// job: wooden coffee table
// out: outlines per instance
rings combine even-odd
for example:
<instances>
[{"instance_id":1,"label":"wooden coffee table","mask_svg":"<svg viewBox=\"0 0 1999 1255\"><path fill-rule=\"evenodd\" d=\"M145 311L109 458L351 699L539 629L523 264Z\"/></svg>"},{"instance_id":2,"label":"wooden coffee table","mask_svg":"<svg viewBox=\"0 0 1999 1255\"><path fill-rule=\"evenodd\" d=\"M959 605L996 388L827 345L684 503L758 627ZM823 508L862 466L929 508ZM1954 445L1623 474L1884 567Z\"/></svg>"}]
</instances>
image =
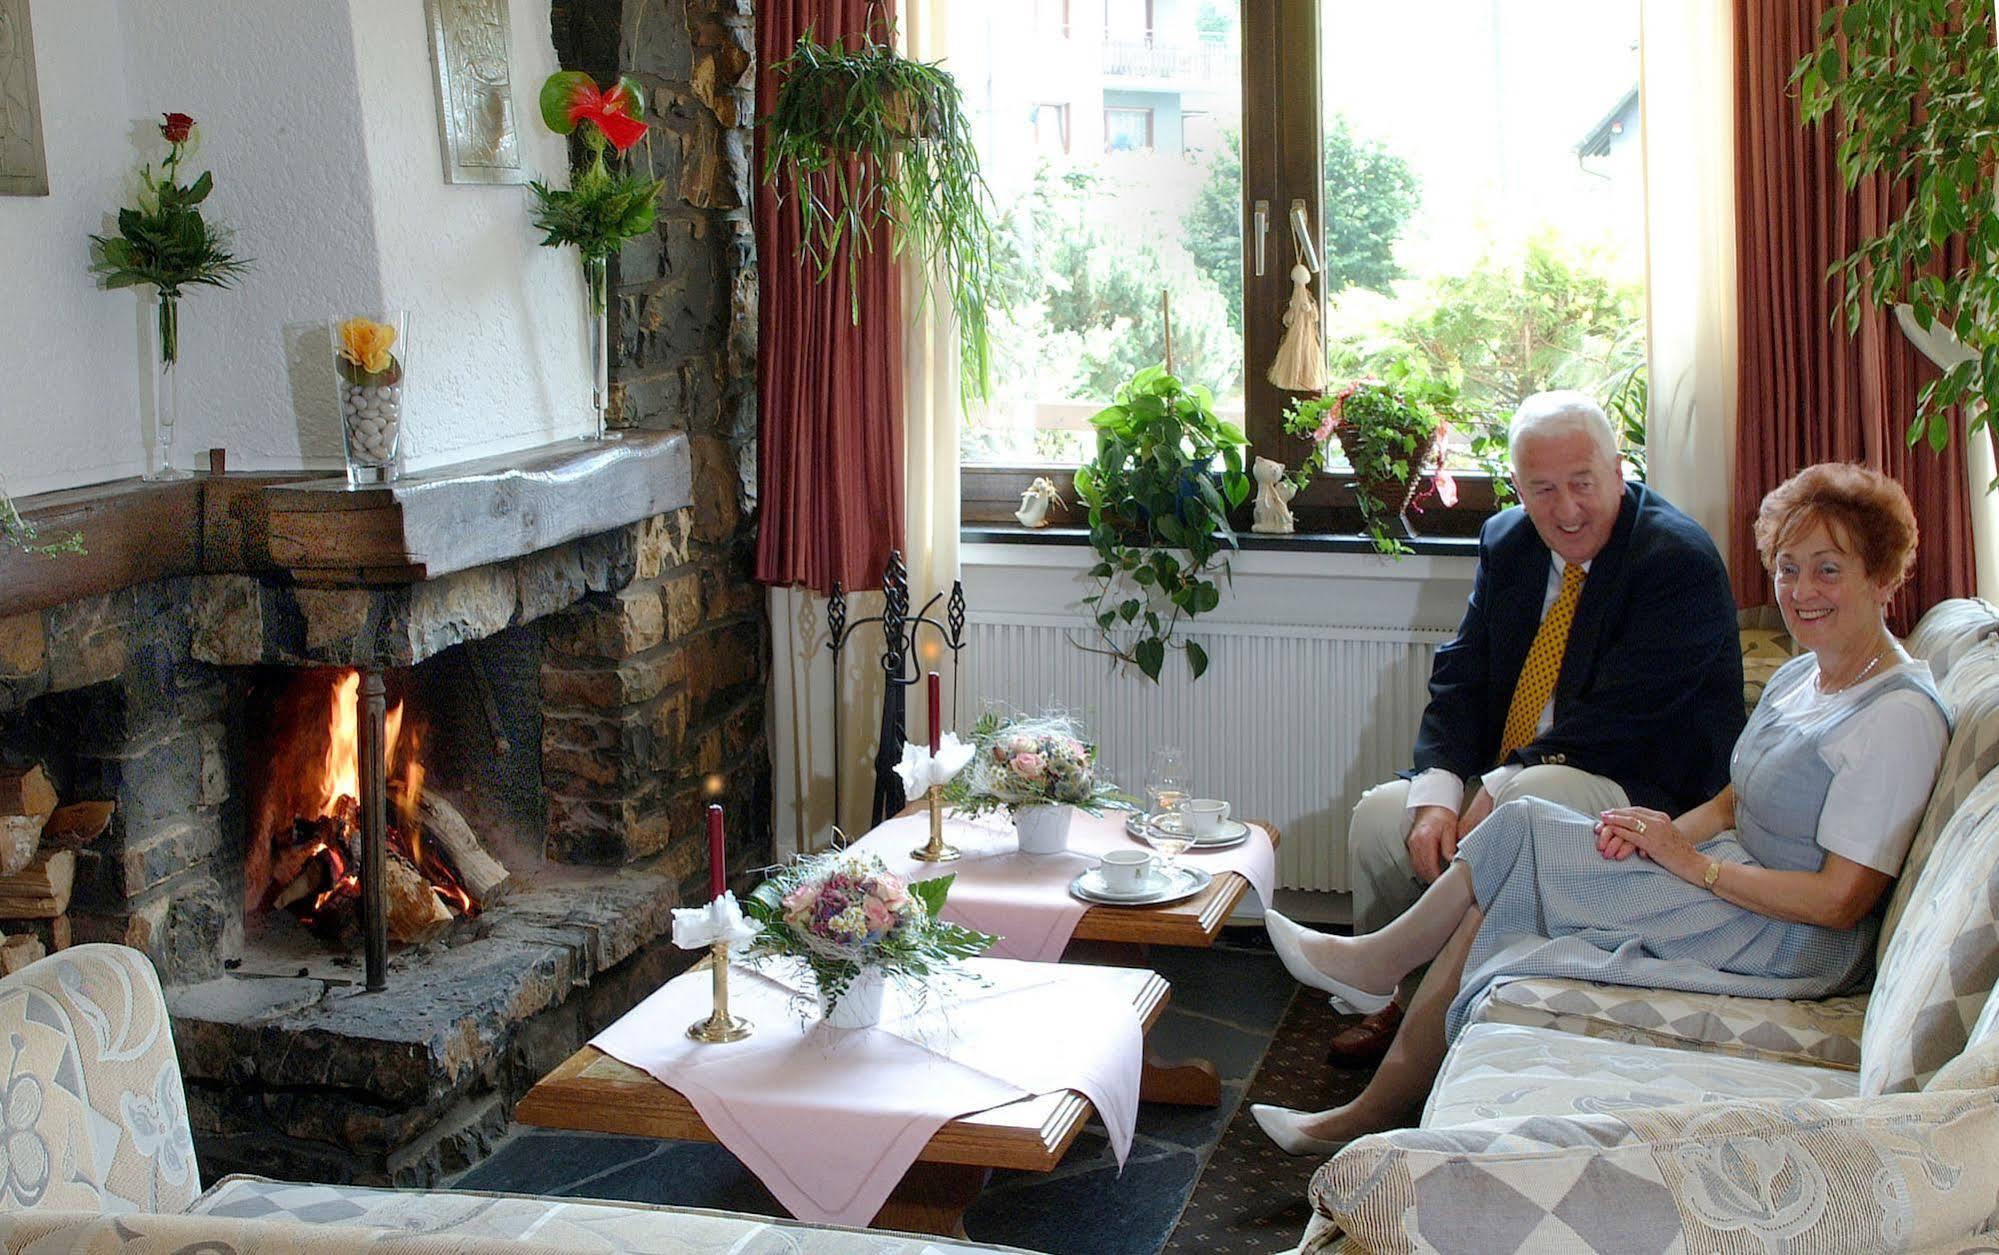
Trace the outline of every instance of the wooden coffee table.
<instances>
[{"instance_id":1,"label":"wooden coffee table","mask_svg":"<svg viewBox=\"0 0 1999 1255\"><path fill-rule=\"evenodd\" d=\"M1094 1111L1092 1102L1074 1090L1040 1095L952 1120L939 1128L869 1226L964 1238L962 1217L995 1167L1044 1172L1054 1169ZM718 1143L690 1102L664 1082L587 1045L535 1085L520 1101L513 1115L521 1123L549 1128ZM1127 984L1143 1029L1150 1030L1168 1002L1171 989L1156 972L1116 968Z\"/></svg>"}]
</instances>

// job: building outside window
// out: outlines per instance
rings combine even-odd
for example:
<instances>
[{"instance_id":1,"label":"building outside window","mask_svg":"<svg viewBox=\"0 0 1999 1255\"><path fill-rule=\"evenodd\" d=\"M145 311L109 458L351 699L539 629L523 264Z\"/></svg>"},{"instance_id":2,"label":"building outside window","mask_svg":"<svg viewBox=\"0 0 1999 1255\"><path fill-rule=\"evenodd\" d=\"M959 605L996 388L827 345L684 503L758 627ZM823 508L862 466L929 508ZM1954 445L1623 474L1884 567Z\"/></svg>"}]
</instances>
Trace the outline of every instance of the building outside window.
<instances>
[{"instance_id":1,"label":"building outside window","mask_svg":"<svg viewBox=\"0 0 1999 1255\"><path fill-rule=\"evenodd\" d=\"M1066 103L1041 103L1034 106L1033 121L1037 145L1042 152L1052 157L1067 155L1071 150L1070 123L1070 106Z\"/></svg>"},{"instance_id":2,"label":"building outside window","mask_svg":"<svg viewBox=\"0 0 1999 1255\"><path fill-rule=\"evenodd\" d=\"M1142 107L1106 107L1104 111L1105 125L1105 151L1110 154L1136 150L1149 150L1154 147L1153 136L1154 110Z\"/></svg>"}]
</instances>

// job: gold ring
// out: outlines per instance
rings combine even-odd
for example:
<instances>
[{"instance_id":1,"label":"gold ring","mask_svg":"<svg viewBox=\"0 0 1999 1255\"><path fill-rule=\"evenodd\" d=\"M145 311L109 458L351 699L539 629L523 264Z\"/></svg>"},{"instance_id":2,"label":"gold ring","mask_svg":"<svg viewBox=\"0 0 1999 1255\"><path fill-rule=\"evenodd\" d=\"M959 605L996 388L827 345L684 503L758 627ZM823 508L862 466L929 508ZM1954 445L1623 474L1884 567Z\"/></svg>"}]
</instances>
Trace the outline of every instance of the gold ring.
<instances>
[{"instance_id":1,"label":"gold ring","mask_svg":"<svg viewBox=\"0 0 1999 1255\"><path fill-rule=\"evenodd\" d=\"M1632 821L1636 832L1642 835L1646 832L1647 828L1646 824L1642 819Z\"/></svg>"}]
</instances>

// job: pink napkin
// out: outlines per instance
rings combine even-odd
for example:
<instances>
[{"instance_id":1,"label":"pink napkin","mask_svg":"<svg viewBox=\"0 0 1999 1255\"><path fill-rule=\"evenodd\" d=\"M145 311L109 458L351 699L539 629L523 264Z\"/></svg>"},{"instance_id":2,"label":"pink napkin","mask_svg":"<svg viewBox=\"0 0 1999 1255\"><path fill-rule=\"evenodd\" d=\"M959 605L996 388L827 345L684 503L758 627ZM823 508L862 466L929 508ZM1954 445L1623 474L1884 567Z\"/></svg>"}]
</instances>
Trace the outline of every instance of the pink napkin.
<instances>
[{"instance_id":1,"label":"pink napkin","mask_svg":"<svg viewBox=\"0 0 1999 1255\"><path fill-rule=\"evenodd\" d=\"M1096 818L1078 812L1069 831L1069 850L1054 855L1020 854L1014 829L1002 814L966 821L946 812L944 839L962 852L961 860L943 864L924 863L909 856L928 840L928 815L920 813L887 821L849 848L879 856L892 872L914 882L955 873L944 913L946 919L1002 938L989 955L1041 962L1058 961L1089 905L1069 893L1068 884L1112 849L1142 846L1124 830L1125 812L1111 812ZM1216 874L1229 870L1243 875L1265 905L1270 902L1275 880L1275 849L1267 831L1252 824L1249 840L1235 847L1204 851L1190 850L1180 856L1186 864Z\"/></svg>"},{"instance_id":2,"label":"pink napkin","mask_svg":"<svg viewBox=\"0 0 1999 1255\"><path fill-rule=\"evenodd\" d=\"M710 976L691 972L674 979L593 1040L591 1045L656 1077L684 1095L722 1144L756 1174L795 1218L865 1227L936 1131L951 1119L1042 1093L1074 1088L1095 1103L1121 1165L1132 1141L1142 1057L1142 1031L1132 1000L1146 972L1072 965L1034 965L982 958L966 965L984 984L966 979L933 993L921 1011L891 982L880 1028L840 1031L801 1016L799 997L811 985L795 964L772 965L767 974L737 965L731 973L731 1011L754 1022L756 1033L737 1044L703 1044L687 1038L685 1028L711 1010Z\"/></svg>"}]
</instances>

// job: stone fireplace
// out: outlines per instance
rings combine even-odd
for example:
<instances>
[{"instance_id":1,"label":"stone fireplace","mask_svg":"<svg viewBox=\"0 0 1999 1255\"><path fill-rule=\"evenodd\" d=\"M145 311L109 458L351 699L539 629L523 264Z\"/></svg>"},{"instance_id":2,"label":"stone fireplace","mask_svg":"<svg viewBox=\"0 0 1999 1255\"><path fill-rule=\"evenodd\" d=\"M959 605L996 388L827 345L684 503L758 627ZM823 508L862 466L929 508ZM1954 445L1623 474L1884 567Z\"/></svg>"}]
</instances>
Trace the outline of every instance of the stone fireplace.
<instances>
[{"instance_id":1,"label":"stone fireplace","mask_svg":"<svg viewBox=\"0 0 1999 1255\"><path fill-rule=\"evenodd\" d=\"M673 907L700 897L707 870L698 812L711 797L729 807L735 872L768 861L768 759L762 724L765 641L760 597L702 530L684 435L635 432L611 453L575 444L338 496L342 508L374 500L351 519L329 521L313 485L227 480L132 488L131 501L183 494L211 537L238 526L241 544L208 551L248 569L178 573L0 619L0 756L43 765L64 799L116 802L111 829L81 851L65 926L76 941L119 941L147 952L166 985L205 1174L273 1167L313 1179L430 1182L479 1158L524 1088L687 961L664 940ZM320 779L362 672L380 674L399 717L391 778L449 806L506 877L505 890L467 910L440 876L438 919L390 947L385 991L367 992L352 918L338 912L338 871L322 855L272 874L287 853L265 843L277 832L337 830L336 804ZM476 541L411 542L442 497L490 522ZM113 560L119 507L108 506L93 532ZM319 912L273 900L301 876ZM544 502L514 489L553 476L564 489ZM357 574L392 570L407 582L365 583ZM524 552L470 565L499 545ZM603 511L639 516L601 527ZM489 520L537 520L524 532Z\"/></svg>"}]
</instances>

